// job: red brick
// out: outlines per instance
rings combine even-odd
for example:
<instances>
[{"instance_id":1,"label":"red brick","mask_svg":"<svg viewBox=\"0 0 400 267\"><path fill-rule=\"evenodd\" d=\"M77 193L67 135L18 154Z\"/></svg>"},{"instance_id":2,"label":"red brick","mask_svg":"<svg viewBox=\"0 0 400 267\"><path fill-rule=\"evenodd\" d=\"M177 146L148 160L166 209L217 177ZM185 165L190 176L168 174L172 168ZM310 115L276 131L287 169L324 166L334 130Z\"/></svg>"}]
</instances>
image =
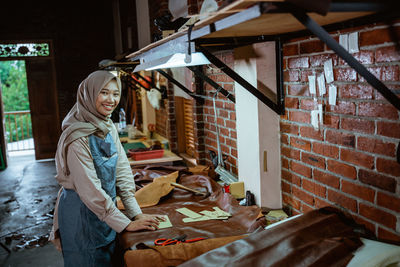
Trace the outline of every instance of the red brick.
<instances>
[{"instance_id":1,"label":"red brick","mask_svg":"<svg viewBox=\"0 0 400 267\"><path fill-rule=\"evenodd\" d=\"M389 142L385 142L381 140L367 137L360 136L357 140L357 149L360 150L371 152L371 153L384 155L394 157L395 155L396 144L394 143Z\"/></svg>"},{"instance_id":2,"label":"red brick","mask_svg":"<svg viewBox=\"0 0 400 267\"><path fill-rule=\"evenodd\" d=\"M300 75L298 70L286 70L288 71L284 71L284 81L287 82L294 82L299 81Z\"/></svg>"},{"instance_id":3,"label":"red brick","mask_svg":"<svg viewBox=\"0 0 400 267\"><path fill-rule=\"evenodd\" d=\"M302 42L300 44L300 54L304 54L320 52L324 51L324 44L322 41L318 40L314 40L310 41Z\"/></svg>"},{"instance_id":4,"label":"red brick","mask_svg":"<svg viewBox=\"0 0 400 267\"><path fill-rule=\"evenodd\" d=\"M379 192L378 191L377 198L377 204L380 206L387 208L396 212L400 212L400 196L398 195L390 195L385 193Z\"/></svg>"},{"instance_id":5,"label":"red brick","mask_svg":"<svg viewBox=\"0 0 400 267\"><path fill-rule=\"evenodd\" d=\"M388 174L393 176L400 177L400 164L395 160L390 160L381 158L377 158L376 167L377 171Z\"/></svg>"},{"instance_id":6,"label":"red brick","mask_svg":"<svg viewBox=\"0 0 400 267\"><path fill-rule=\"evenodd\" d=\"M391 119L398 119L398 112L396 108L393 105L389 104L374 103L368 102L361 102L363 103L359 103L359 106L358 115L362 116L375 117L379 117Z\"/></svg>"},{"instance_id":7,"label":"red brick","mask_svg":"<svg viewBox=\"0 0 400 267\"><path fill-rule=\"evenodd\" d=\"M351 115L355 115L356 113L356 108L355 103L346 101L339 101L338 100L337 105L327 105L326 107L326 111L329 112L333 112L341 114Z\"/></svg>"},{"instance_id":8,"label":"red brick","mask_svg":"<svg viewBox=\"0 0 400 267\"><path fill-rule=\"evenodd\" d=\"M289 160L282 157L281 158L281 164L282 168L289 169Z\"/></svg>"},{"instance_id":9,"label":"red brick","mask_svg":"<svg viewBox=\"0 0 400 267\"><path fill-rule=\"evenodd\" d=\"M400 234L398 233L391 232L384 229L380 227L378 227L378 234L377 236L379 240L386 241L390 241L398 243L400 243Z\"/></svg>"},{"instance_id":10,"label":"red brick","mask_svg":"<svg viewBox=\"0 0 400 267\"><path fill-rule=\"evenodd\" d=\"M324 132L316 130L312 127L309 127L303 126L301 127L300 128L300 133L301 137L309 138L317 140L323 141L324 138L323 133Z\"/></svg>"},{"instance_id":11,"label":"red brick","mask_svg":"<svg viewBox=\"0 0 400 267\"><path fill-rule=\"evenodd\" d=\"M307 164L318 167L322 169L325 169L325 159L321 157L311 154L303 152L301 154L301 161Z\"/></svg>"},{"instance_id":12,"label":"red brick","mask_svg":"<svg viewBox=\"0 0 400 267\"><path fill-rule=\"evenodd\" d=\"M301 211L304 213L314 210L315 208L306 204L302 203L301 207Z\"/></svg>"},{"instance_id":13,"label":"red brick","mask_svg":"<svg viewBox=\"0 0 400 267\"><path fill-rule=\"evenodd\" d=\"M371 169L375 168L374 167L374 157L361 152L345 149L341 149L341 151L340 160L348 162L356 164L354 165L362 166Z\"/></svg>"},{"instance_id":14,"label":"red brick","mask_svg":"<svg viewBox=\"0 0 400 267\"><path fill-rule=\"evenodd\" d=\"M309 67L309 58L307 57L299 57L297 58L289 58L288 61L288 66L290 69L307 68Z\"/></svg>"},{"instance_id":15,"label":"red brick","mask_svg":"<svg viewBox=\"0 0 400 267\"><path fill-rule=\"evenodd\" d=\"M375 195L375 191L367 187L343 180L342 181L341 192L347 193L353 195L357 197L373 203L374 201Z\"/></svg>"},{"instance_id":16,"label":"red brick","mask_svg":"<svg viewBox=\"0 0 400 267\"><path fill-rule=\"evenodd\" d=\"M379 122L378 120L377 125L377 134L384 136L396 138L399 138L400 140L400 123L384 122Z\"/></svg>"},{"instance_id":17,"label":"red brick","mask_svg":"<svg viewBox=\"0 0 400 267\"><path fill-rule=\"evenodd\" d=\"M232 83L224 83L223 86L223 88L227 90L228 92L233 93L234 93L234 84Z\"/></svg>"},{"instance_id":18,"label":"red brick","mask_svg":"<svg viewBox=\"0 0 400 267\"><path fill-rule=\"evenodd\" d=\"M292 97L286 97L285 100L285 107L288 108L298 109L299 107L299 102L298 98Z\"/></svg>"},{"instance_id":19,"label":"red brick","mask_svg":"<svg viewBox=\"0 0 400 267\"><path fill-rule=\"evenodd\" d=\"M287 181L288 183L293 184L299 186L301 185L301 178L295 174L289 171L283 170L281 171L282 177L282 179Z\"/></svg>"},{"instance_id":20,"label":"red brick","mask_svg":"<svg viewBox=\"0 0 400 267\"><path fill-rule=\"evenodd\" d=\"M361 51L353 54L353 57L357 60L362 64L366 65L369 64L373 64L375 61L374 55L374 51L364 50Z\"/></svg>"},{"instance_id":21,"label":"red brick","mask_svg":"<svg viewBox=\"0 0 400 267\"><path fill-rule=\"evenodd\" d=\"M340 185L340 180L338 177L325 172L319 171L321 170L314 169L313 172L313 176L314 180L319 181L319 182L334 188L339 189Z\"/></svg>"},{"instance_id":22,"label":"red brick","mask_svg":"<svg viewBox=\"0 0 400 267\"><path fill-rule=\"evenodd\" d=\"M323 199L321 199L317 197L316 196L314 200L315 204L315 208L317 208L317 209L329 206L331 206L331 203L328 202Z\"/></svg>"},{"instance_id":23,"label":"red brick","mask_svg":"<svg viewBox=\"0 0 400 267\"><path fill-rule=\"evenodd\" d=\"M233 156L237 158L238 157L237 150L233 148L231 148L231 152L230 152L232 156Z\"/></svg>"},{"instance_id":24,"label":"red brick","mask_svg":"<svg viewBox=\"0 0 400 267\"><path fill-rule=\"evenodd\" d=\"M343 176L353 179L355 179L357 174L356 168L347 164L343 163L333 160L328 160L327 169L330 171L340 175Z\"/></svg>"},{"instance_id":25,"label":"red brick","mask_svg":"<svg viewBox=\"0 0 400 267\"><path fill-rule=\"evenodd\" d=\"M232 129L236 129L236 123L235 121L225 120L225 126Z\"/></svg>"},{"instance_id":26,"label":"red brick","mask_svg":"<svg viewBox=\"0 0 400 267\"><path fill-rule=\"evenodd\" d=\"M379 67L369 67L366 69L378 79L381 79L382 73L382 67L378 66ZM366 82L366 80L359 74L358 73L358 78L359 82Z\"/></svg>"},{"instance_id":27,"label":"red brick","mask_svg":"<svg viewBox=\"0 0 400 267\"><path fill-rule=\"evenodd\" d=\"M296 84L292 84L288 85L288 95L293 96L310 96L308 88L308 85Z\"/></svg>"},{"instance_id":28,"label":"red brick","mask_svg":"<svg viewBox=\"0 0 400 267\"><path fill-rule=\"evenodd\" d=\"M292 207L293 209L300 210L301 205L300 201L297 201L299 200L293 198L292 195L288 196L285 194L283 194L283 200L282 198L283 203L288 205Z\"/></svg>"},{"instance_id":29,"label":"red brick","mask_svg":"<svg viewBox=\"0 0 400 267\"><path fill-rule=\"evenodd\" d=\"M284 134L281 134L281 143L284 144L288 145L289 143L288 136Z\"/></svg>"},{"instance_id":30,"label":"red brick","mask_svg":"<svg viewBox=\"0 0 400 267\"><path fill-rule=\"evenodd\" d=\"M337 159L339 158L339 148L325 143L319 143L316 142L312 143L312 151L321 155L332 158Z\"/></svg>"},{"instance_id":31,"label":"red brick","mask_svg":"<svg viewBox=\"0 0 400 267\"><path fill-rule=\"evenodd\" d=\"M311 178L311 168L299 163L292 161L290 164L291 170L297 173L306 177Z\"/></svg>"},{"instance_id":32,"label":"red brick","mask_svg":"<svg viewBox=\"0 0 400 267\"><path fill-rule=\"evenodd\" d=\"M229 146L233 147L237 147L237 145L236 140L226 138L226 144Z\"/></svg>"},{"instance_id":33,"label":"red brick","mask_svg":"<svg viewBox=\"0 0 400 267\"><path fill-rule=\"evenodd\" d=\"M307 191L318 196L325 198L326 196L326 187L315 183L314 181L306 180L308 179L303 179L302 182L302 187Z\"/></svg>"},{"instance_id":34,"label":"red brick","mask_svg":"<svg viewBox=\"0 0 400 267\"><path fill-rule=\"evenodd\" d=\"M230 135L228 135L232 138L237 139L237 135L236 131L231 129L230 131Z\"/></svg>"},{"instance_id":35,"label":"red brick","mask_svg":"<svg viewBox=\"0 0 400 267\"><path fill-rule=\"evenodd\" d=\"M339 127L340 118L337 116L330 115L326 114L324 114L324 126L332 128L338 129Z\"/></svg>"},{"instance_id":36,"label":"red brick","mask_svg":"<svg viewBox=\"0 0 400 267\"><path fill-rule=\"evenodd\" d=\"M337 81L357 81L357 73L354 69L348 68L338 68L334 69L334 80Z\"/></svg>"},{"instance_id":37,"label":"red brick","mask_svg":"<svg viewBox=\"0 0 400 267\"><path fill-rule=\"evenodd\" d=\"M364 119L354 118L342 118L341 123L341 128L344 130L348 130L353 132L357 132L370 134L374 134L375 130L375 125L374 121L369 121Z\"/></svg>"},{"instance_id":38,"label":"red brick","mask_svg":"<svg viewBox=\"0 0 400 267\"><path fill-rule=\"evenodd\" d=\"M308 57L310 58L310 63L311 67L322 67L324 66L324 62L328 60L328 59L332 59L332 63L334 67L335 66L337 65L337 60L338 58L336 54L332 54L320 54Z\"/></svg>"},{"instance_id":39,"label":"red brick","mask_svg":"<svg viewBox=\"0 0 400 267\"><path fill-rule=\"evenodd\" d=\"M294 196L298 198L300 200L312 206L314 205L314 197L310 194L303 190L297 187L293 187L292 189L293 195Z\"/></svg>"},{"instance_id":40,"label":"red brick","mask_svg":"<svg viewBox=\"0 0 400 267\"><path fill-rule=\"evenodd\" d=\"M393 193L396 192L396 187L397 183L395 179L390 177L379 174L374 172L361 169L359 171L358 177L360 181L364 183Z\"/></svg>"},{"instance_id":41,"label":"red brick","mask_svg":"<svg viewBox=\"0 0 400 267\"><path fill-rule=\"evenodd\" d=\"M305 123L310 123L310 113L301 111L289 111L289 119L292 121L300 122Z\"/></svg>"},{"instance_id":42,"label":"red brick","mask_svg":"<svg viewBox=\"0 0 400 267\"><path fill-rule=\"evenodd\" d=\"M310 141L309 141L302 139L294 137L291 137L290 142L291 146L298 148L302 150L311 151L311 145Z\"/></svg>"},{"instance_id":43,"label":"red brick","mask_svg":"<svg viewBox=\"0 0 400 267\"><path fill-rule=\"evenodd\" d=\"M314 71L310 69L305 69L307 70L302 70L300 74L300 81L303 82L308 82L309 80L308 81L308 76L315 75L315 72Z\"/></svg>"},{"instance_id":44,"label":"red brick","mask_svg":"<svg viewBox=\"0 0 400 267\"><path fill-rule=\"evenodd\" d=\"M328 200L333 202L338 205L354 212L358 211L357 210L357 201L351 198L346 196L340 192L328 189L328 193L327 191L328 196Z\"/></svg>"},{"instance_id":45,"label":"red brick","mask_svg":"<svg viewBox=\"0 0 400 267\"><path fill-rule=\"evenodd\" d=\"M355 99L372 99L374 90L371 86L367 84L358 83L356 84L339 84L338 87L338 94L340 98Z\"/></svg>"},{"instance_id":46,"label":"red brick","mask_svg":"<svg viewBox=\"0 0 400 267\"><path fill-rule=\"evenodd\" d=\"M381 224L390 228L395 229L397 220L395 215L394 217L394 215L377 208L360 202L359 207L359 214L365 217Z\"/></svg>"},{"instance_id":47,"label":"red brick","mask_svg":"<svg viewBox=\"0 0 400 267\"><path fill-rule=\"evenodd\" d=\"M280 131L283 133L287 133L297 135L299 132L299 126L291 123L284 122L280 122Z\"/></svg>"},{"instance_id":48,"label":"red brick","mask_svg":"<svg viewBox=\"0 0 400 267\"><path fill-rule=\"evenodd\" d=\"M293 149L288 147L282 147L281 149L281 153L282 155L287 157L290 158L297 160L300 160L300 150Z\"/></svg>"},{"instance_id":49,"label":"red brick","mask_svg":"<svg viewBox=\"0 0 400 267\"><path fill-rule=\"evenodd\" d=\"M326 141L330 143L335 144L351 147L355 148L355 137L353 134L349 134L331 130L327 130L326 133Z\"/></svg>"},{"instance_id":50,"label":"red brick","mask_svg":"<svg viewBox=\"0 0 400 267\"><path fill-rule=\"evenodd\" d=\"M319 103L315 103L313 99L301 99L300 102L300 109L307 110L314 110L317 108L317 104Z\"/></svg>"},{"instance_id":51,"label":"red brick","mask_svg":"<svg viewBox=\"0 0 400 267\"><path fill-rule=\"evenodd\" d=\"M281 186L282 192L286 192L286 193L290 194L292 193L291 191L291 187L292 189L291 185L284 180L282 180Z\"/></svg>"},{"instance_id":52,"label":"red brick","mask_svg":"<svg viewBox=\"0 0 400 267\"><path fill-rule=\"evenodd\" d=\"M395 46L390 46L388 47L384 47L376 49L375 56L376 62L387 62L400 61L400 54Z\"/></svg>"},{"instance_id":53,"label":"red brick","mask_svg":"<svg viewBox=\"0 0 400 267\"><path fill-rule=\"evenodd\" d=\"M381 44L385 42L393 42L393 29L397 36L399 36L399 27L395 27L391 29L388 28L376 29L370 31L360 32L359 37L359 41L360 47L365 46L373 45L377 44Z\"/></svg>"},{"instance_id":54,"label":"red brick","mask_svg":"<svg viewBox=\"0 0 400 267\"><path fill-rule=\"evenodd\" d=\"M228 118L229 118L229 114L227 110L219 110L218 114L219 112L219 117Z\"/></svg>"},{"instance_id":55,"label":"red brick","mask_svg":"<svg viewBox=\"0 0 400 267\"><path fill-rule=\"evenodd\" d=\"M399 81L399 66L395 65L397 66L392 65L394 66L386 66L382 67L381 78L382 81Z\"/></svg>"},{"instance_id":56,"label":"red brick","mask_svg":"<svg viewBox=\"0 0 400 267\"><path fill-rule=\"evenodd\" d=\"M229 101L230 102L225 102L224 104L224 108L231 111L235 111L235 104ZM212 107L212 102L211 105ZM213 112L212 110L211 112Z\"/></svg>"},{"instance_id":57,"label":"red brick","mask_svg":"<svg viewBox=\"0 0 400 267\"><path fill-rule=\"evenodd\" d=\"M284 45L283 48L283 55L284 57L288 56L292 56L300 54L299 53L299 51L298 44L292 44L290 45Z\"/></svg>"}]
</instances>

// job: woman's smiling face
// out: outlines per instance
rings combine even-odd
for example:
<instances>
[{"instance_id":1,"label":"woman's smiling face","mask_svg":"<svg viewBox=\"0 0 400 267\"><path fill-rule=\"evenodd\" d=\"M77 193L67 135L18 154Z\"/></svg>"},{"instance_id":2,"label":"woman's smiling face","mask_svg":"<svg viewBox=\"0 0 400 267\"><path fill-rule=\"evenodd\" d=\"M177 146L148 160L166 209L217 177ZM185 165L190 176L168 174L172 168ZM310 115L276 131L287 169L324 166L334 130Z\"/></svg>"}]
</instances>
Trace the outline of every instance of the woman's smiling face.
<instances>
[{"instance_id":1,"label":"woman's smiling face","mask_svg":"<svg viewBox=\"0 0 400 267\"><path fill-rule=\"evenodd\" d=\"M104 87L100 92L96 100L96 108L99 113L105 116L108 116L112 113L119 103L120 99L120 92L116 81L114 79L107 83Z\"/></svg>"}]
</instances>

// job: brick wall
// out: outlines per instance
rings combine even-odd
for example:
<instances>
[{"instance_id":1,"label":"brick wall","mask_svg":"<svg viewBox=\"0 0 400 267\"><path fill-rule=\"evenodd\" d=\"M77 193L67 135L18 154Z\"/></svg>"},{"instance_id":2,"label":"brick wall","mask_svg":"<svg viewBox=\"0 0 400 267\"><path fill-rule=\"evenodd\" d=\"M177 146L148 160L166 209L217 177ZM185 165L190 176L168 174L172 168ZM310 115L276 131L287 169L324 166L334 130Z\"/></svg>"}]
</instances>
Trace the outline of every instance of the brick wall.
<instances>
[{"instance_id":1,"label":"brick wall","mask_svg":"<svg viewBox=\"0 0 400 267\"><path fill-rule=\"evenodd\" d=\"M400 241L400 167L395 158L395 152L400 140L400 127L399 112L340 58L315 37L292 40L284 44L284 85L286 92L286 114L281 117L281 146L283 202L296 214L327 205L338 206L350 212L358 222L363 223L380 238ZM381 24L333 32L331 34L338 40L340 34L358 32L360 52L353 55L390 88L398 89L400 84L399 74L400 54L392 40L393 33L399 36L400 30L400 22L391 27ZM332 58L334 70L334 83L338 89L337 106L330 106L326 96L317 98L318 103L324 105L324 123L319 130L314 130L310 123L310 112L314 107L314 101L308 90L308 75L323 73L323 62Z\"/></svg>"},{"instance_id":2,"label":"brick wall","mask_svg":"<svg viewBox=\"0 0 400 267\"><path fill-rule=\"evenodd\" d=\"M219 93L216 99L217 123L219 128L220 142L222 153L228 156L227 160L225 161L227 170L229 170L233 173L237 174L237 146L236 142L237 138L236 133L236 120L235 105L231 101L221 94ZM205 153L209 150L217 151L217 137L216 128L214 124L215 119L213 107L212 97L216 89L205 83L205 94L211 98L206 99L203 107L204 119ZM234 83L235 82L213 65L208 66L210 67L205 67L204 71L206 75L215 81L226 90L234 94ZM222 52L215 53L216 56L231 68L233 68L234 59L232 51L224 51ZM205 160L207 164L211 164L210 158L207 153Z\"/></svg>"}]
</instances>

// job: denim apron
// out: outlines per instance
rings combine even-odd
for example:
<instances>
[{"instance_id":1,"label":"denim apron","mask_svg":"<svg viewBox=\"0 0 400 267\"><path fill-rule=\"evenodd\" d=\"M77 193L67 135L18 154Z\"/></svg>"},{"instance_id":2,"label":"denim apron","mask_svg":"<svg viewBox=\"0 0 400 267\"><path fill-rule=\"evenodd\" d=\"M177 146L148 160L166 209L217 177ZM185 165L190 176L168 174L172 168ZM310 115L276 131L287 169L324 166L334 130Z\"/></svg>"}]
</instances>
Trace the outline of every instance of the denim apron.
<instances>
[{"instance_id":1,"label":"denim apron","mask_svg":"<svg viewBox=\"0 0 400 267\"><path fill-rule=\"evenodd\" d=\"M64 267L91 267L112 266L111 258L115 248L115 244L116 232L104 222L100 220L93 212L88 209L74 190L68 189L64 189L61 194L59 202L58 220L61 239L64 262ZM89 135L89 144L95 168L97 175L101 182L102 189L111 197L114 202L116 197L116 167L118 156L111 134L109 133L104 140L94 135Z\"/></svg>"}]
</instances>

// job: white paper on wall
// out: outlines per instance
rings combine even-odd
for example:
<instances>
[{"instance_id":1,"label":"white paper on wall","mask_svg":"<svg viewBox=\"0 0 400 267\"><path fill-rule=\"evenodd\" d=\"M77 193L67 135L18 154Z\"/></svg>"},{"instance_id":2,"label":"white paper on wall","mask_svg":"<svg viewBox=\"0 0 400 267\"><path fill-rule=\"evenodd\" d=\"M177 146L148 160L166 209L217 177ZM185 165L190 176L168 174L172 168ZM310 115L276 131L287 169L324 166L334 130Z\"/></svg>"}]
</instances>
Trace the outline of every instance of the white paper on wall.
<instances>
[{"instance_id":1,"label":"white paper on wall","mask_svg":"<svg viewBox=\"0 0 400 267\"><path fill-rule=\"evenodd\" d=\"M315 75L310 75L312 76L308 76L309 84L309 88L310 94L314 94L314 95L316 94L316 90Z\"/></svg>"},{"instance_id":2,"label":"white paper on wall","mask_svg":"<svg viewBox=\"0 0 400 267\"><path fill-rule=\"evenodd\" d=\"M319 111L317 110L312 110L311 113L311 123L314 129L317 130L319 129L319 122L318 117Z\"/></svg>"},{"instance_id":3,"label":"white paper on wall","mask_svg":"<svg viewBox=\"0 0 400 267\"><path fill-rule=\"evenodd\" d=\"M319 75L317 79L319 91L319 95L322 96L326 94L325 79L323 74L321 75Z\"/></svg>"},{"instance_id":4,"label":"white paper on wall","mask_svg":"<svg viewBox=\"0 0 400 267\"><path fill-rule=\"evenodd\" d=\"M358 32L353 32L355 33L350 33L348 39L348 49L349 53L355 53L359 52L358 39Z\"/></svg>"},{"instance_id":5,"label":"white paper on wall","mask_svg":"<svg viewBox=\"0 0 400 267\"><path fill-rule=\"evenodd\" d=\"M330 59L324 62L324 72L327 84L328 83L330 83L334 81L333 70L332 59Z\"/></svg>"},{"instance_id":6,"label":"white paper on wall","mask_svg":"<svg viewBox=\"0 0 400 267\"><path fill-rule=\"evenodd\" d=\"M319 122L322 126L323 124L323 108L322 104L318 104L318 110Z\"/></svg>"},{"instance_id":7,"label":"white paper on wall","mask_svg":"<svg viewBox=\"0 0 400 267\"><path fill-rule=\"evenodd\" d=\"M347 34L343 34L339 36L339 43L347 52L348 50L348 36Z\"/></svg>"},{"instance_id":8,"label":"white paper on wall","mask_svg":"<svg viewBox=\"0 0 400 267\"><path fill-rule=\"evenodd\" d=\"M331 84L330 86L329 84L329 105L336 105L337 93L337 87L335 85Z\"/></svg>"}]
</instances>

